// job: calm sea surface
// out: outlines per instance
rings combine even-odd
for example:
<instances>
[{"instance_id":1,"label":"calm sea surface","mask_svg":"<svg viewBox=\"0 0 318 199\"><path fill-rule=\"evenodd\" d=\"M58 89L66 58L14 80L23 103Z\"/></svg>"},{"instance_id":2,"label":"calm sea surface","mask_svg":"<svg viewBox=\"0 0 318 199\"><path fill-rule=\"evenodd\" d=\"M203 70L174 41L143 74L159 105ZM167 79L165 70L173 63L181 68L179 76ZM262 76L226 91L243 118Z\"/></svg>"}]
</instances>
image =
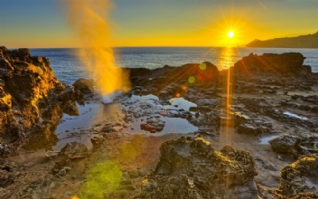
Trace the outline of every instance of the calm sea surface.
<instances>
[{"instance_id":1,"label":"calm sea surface","mask_svg":"<svg viewBox=\"0 0 318 199\"><path fill-rule=\"evenodd\" d=\"M301 52L306 58L304 64L311 66L313 72L318 73L318 49L303 49L281 48L225 48L191 47L187 48L181 47L150 47L139 48L114 48L116 61L118 66L130 68L137 68L142 67L151 69L163 67L164 65L179 66L188 63L200 63L204 61L209 61L216 65L221 70L232 66L243 57L252 53L260 55L266 53ZM77 60L76 54L76 49L31 49L31 54L34 56L44 56L49 58L51 62L51 66L59 80L70 85L77 79L81 77L87 77L83 64Z\"/></svg>"}]
</instances>

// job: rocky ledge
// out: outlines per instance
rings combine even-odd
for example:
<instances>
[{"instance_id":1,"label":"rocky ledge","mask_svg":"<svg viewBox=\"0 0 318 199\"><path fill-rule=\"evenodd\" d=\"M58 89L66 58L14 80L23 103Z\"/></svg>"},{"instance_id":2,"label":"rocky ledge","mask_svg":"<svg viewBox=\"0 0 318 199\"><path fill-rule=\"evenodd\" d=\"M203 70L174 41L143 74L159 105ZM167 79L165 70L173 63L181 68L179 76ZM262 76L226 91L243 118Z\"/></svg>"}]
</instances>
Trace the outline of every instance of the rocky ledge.
<instances>
[{"instance_id":1,"label":"rocky ledge","mask_svg":"<svg viewBox=\"0 0 318 199\"><path fill-rule=\"evenodd\" d=\"M57 125L63 112L71 114L76 114L77 107L72 99L72 89L66 89L66 85L59 82L50 66L50 61L47 57L31 56L29 49L8 50L7 48L2 46L0 49L0 154L8 152L14 149L13 145L19 146L30 133L38 133L47 134L43 137L49 138L52 133L52 128ZM43 140L38 141L43 142Z\"/></svg>"}]
</instances>

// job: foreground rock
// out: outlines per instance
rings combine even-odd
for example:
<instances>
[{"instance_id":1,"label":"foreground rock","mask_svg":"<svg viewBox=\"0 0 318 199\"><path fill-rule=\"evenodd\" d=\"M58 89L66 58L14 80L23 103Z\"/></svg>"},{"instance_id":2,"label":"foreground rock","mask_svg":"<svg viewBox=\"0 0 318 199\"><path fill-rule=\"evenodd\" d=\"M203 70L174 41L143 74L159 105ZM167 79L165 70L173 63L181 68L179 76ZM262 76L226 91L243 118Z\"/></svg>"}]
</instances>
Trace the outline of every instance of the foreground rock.
<instances>
[{"instance_id":1,"label":"foreground rock","mask_svg":"<svg viewBox=\"0 0 318 199\"><path fill-rule=\"evenodd\" d=\"M282 169L281 172L280 185L277 190L265 190L260 187L259 188L260 197L263 198L283 199L287 198L298 199L314 199L318 198L318 158L317 154L312 154L314 155L301 156L298 160Z\"/></svg>"},{"instance_id":2,"label":"foreground rock","mask_svg":"<svg viewBox=\"0 0 318 199\"><path fill-rule=\"evenodd\" d=\"M236 150L229 146L224 147L221 152L215 151L208 141L202 138L182 138L163 143L160 149L161 153L160 160L154 172L151 173L148 178L144 179L142 186L142 193L135 199L150 198L155 198L159 199L164 198L193 198L197 199L202 198L226 198L247 199L258 198L256 186L253 180L257 173L254 166L254 161L250 153L242 150Z\"/></svg>"},{"instance_id":3,"label":"foreground rock","mask_svg":"<svg viewBox=\"0 0 318 199\"><path fill-rule=\"evenodd\" d=\"M59 82L50 66L50 62L48 58L35 56L31 56L29 49L19 49L10 51L5 47L0 47L0 134L0 154L1 148L10 150L9 144L23 142L24 138L33 132L37 132L46 131L46 138L51 137L53 126L56 126L62 114L63 110L67 112L77 114L76 105L70 101L59 101L58 96L67 86Z\"/></svg>"},{"instance_id":4,"label":"foreground rock","mask_svg":"<svg viewBox=\"0 0 318 199\"><path fill-rule=\"evenodd\" d=\"M315 155L301 156L297 161L290 165L284 168L281 172L281 183L279 188L279 192L288 197L294 197L298 195L298 198L318 198L318 157L316 153Z\"/></svg>"}]
</instances>

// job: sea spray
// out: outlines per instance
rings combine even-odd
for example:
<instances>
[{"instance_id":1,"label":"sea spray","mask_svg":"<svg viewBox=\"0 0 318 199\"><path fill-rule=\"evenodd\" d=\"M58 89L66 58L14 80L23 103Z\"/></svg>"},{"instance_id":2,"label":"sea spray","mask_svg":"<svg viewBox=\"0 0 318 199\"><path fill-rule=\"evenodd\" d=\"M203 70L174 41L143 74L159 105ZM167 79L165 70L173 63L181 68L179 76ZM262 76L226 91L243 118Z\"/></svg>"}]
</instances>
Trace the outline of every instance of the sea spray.
<instances>
[{"instance_id":1,"label":"sea spray","mask_svg":"<svg viewBox=\"0 0 318 199\"><path fill-rule=\"evenodd\" d=\"M81 47L78 56L86 67L89 75L95 79L95 85L98 91L102 96L104 103L112 103L112 93L120 91L121 92L126 92L130 89L129 75L127 71L115 65L114 53L111 47L111 38L110 29L108 21L108 14L112 6L111 0L66 0L64 5L66 5L70 25L78 34Z\"/></svg>"}]
</instances>

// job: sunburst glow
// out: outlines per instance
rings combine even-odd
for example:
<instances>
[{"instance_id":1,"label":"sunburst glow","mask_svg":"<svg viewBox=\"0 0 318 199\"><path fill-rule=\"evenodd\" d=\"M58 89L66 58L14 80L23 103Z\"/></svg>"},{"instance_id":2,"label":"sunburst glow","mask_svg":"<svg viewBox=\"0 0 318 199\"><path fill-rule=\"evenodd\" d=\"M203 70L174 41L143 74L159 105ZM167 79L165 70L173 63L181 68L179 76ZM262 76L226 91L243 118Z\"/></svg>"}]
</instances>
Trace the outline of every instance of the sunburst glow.
<instances>
[{"instance_id":1,"label":"sunburst glow","mask_svg":"<svg viewBox=\"0 0 318 199\"><path fill-rule=\"evenodd\" d=\"M235 34L234 31L233 32L232 30L227 33L228 38L233 38Z\"/></svg>"}]
</instances>

